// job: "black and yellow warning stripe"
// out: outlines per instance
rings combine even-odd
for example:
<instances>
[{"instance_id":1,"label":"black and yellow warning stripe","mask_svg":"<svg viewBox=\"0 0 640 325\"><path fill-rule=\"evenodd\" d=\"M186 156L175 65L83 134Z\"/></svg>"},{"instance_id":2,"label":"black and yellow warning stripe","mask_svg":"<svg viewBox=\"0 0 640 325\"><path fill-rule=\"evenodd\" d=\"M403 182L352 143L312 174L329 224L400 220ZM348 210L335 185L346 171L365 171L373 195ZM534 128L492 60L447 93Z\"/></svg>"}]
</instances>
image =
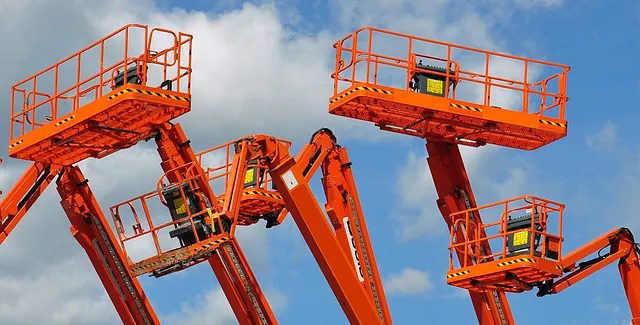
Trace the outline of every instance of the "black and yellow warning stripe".
<instances>
[{"instance_id":1,"label":"black and yellow warning stripe","mask_svg":"<svg viewBox=\"0 0 640 325\"><path fill-rule=\"evenodd\" d=\"M483 111L482 108L475 107L466 105L458 104L452 102L451 101L450 106L454 108L463 109L476 112L481 112Z\"/></svg>"},{"instance_id":2,"label":"black and yellow warning stripe","mask_svg":"<svg viewBox=\"0 0 640 325\"><path fill-rule=\"evenodd\" d=\"M159 92L145 90L141 89L127 88L115 93L108 97L108 100L112 100L121 95L128 93L136 93L143 94L160 97L170 99L183 101L190 102L190 98L186 97L171 95Z\"/></svg>"},{"instance_id":3,"label":"black and yellow warning stripe","mask_svg":"<svg viewBox=\"0 0 640 325\"><path fill-rule=\"evenodd\" d=\"M229 240L229 238L225 236L218 239L213 240L204 244L200 246L200 249L203 250L210 248L210 247L215 245L219 245Z\"/></svg>"},{"instance_id":4,"label":"black and yellow warning stripe","mask_svg":"<svg viewBox=\"0 0 640 325\"><path fill-rule=\"evenodd\" d=\"M447 278L449 279L462 276L467 275L471 273L470 270L463 270L465 271L456 272L447 274Z\"/></svg>"},{"instance_id":5,"label":"black and yellow warning stripe","mask_svg":"<svg viewBox=\"0 0 640 325\"><path fill-rule=\"evenodd\" d=\"M11 149L23 143L24 141L25 140L20 140L18 141L13 143L9 145L9 149Z\"/></svg>"},{"instance_id":6,"label":"black and yellow warning stripe","mask_svg":"<svg viewBox=\"0 0 640 325\"><path fill-rule=\"evenodd\" d=\"M71 115L71 116L65 118L61 120L56 122L53 127L57 127L74 119L75 117L75 115ZM11 149L23 143L24 141L25 140L20 140L11 144L10 144L8 148Z\"/></svg>"},{"instance_id":7,"label":"black and yellow warning stripe","mask_svg":"<svg viewBox=\"0 0 640 325\"><path fill-rule=\"evenodd\" d=\"M566 128L567 126L567 124L565 123L561 123L548 120L541 119L540 118L539 123L549 125L561 127Z\"/></svg>"},{"instance_id":8,"label":"black and yellow warning stripe","mask_svg":"<svg viewBox=\"0 0 640 325\"><path fill-rule=\"evenodd\" d=\"M136 275L146 273L150 269L155 269L161 266L165 266L169 265L173 263L177 260L181 259L187 256L187 252L188 251L184 250L177 254L172 254L161 259L156 259L135 265L129 270Z\"/></svg>"},{"instance_id":9,"label":"black and yellow warning stripe","mask_svg":"<svg viewBox=\"0 0 640 325\"><path fill-rule=\"evenodd\" d=\"M172 254L161 259L157 259L149 261L145 263L138 264L131 268L131 272L135 274L140 274L148 272L151 269L155 269L169 265L188 256L188 252L186 249L189 247L185 247L185 250L176 254ZM225 237L218 238L201 245L194 250L198 251L205 250L210 248L221 244L229 240L228 236L223 236Z\"/></svg>"},{"instance_id":10,"label":"black and yellow warning stripe","mask_svg":"<svg viewBox=\"0 0 640 325\"><path fill-rule=\"evenodd\" d=\"M536 261L535 259L529 258L519 258L515 259L502 262L497 263L497 266L500 267L511 265L519 263L535 263Z\"/></svg>"},{"instance_id":11,"label":"black and yellow warning stripe","mask_svg":"<svg viewBox=\"0 0 640 325\"><path fill-rule=\"evenodd\" d=\"M274 194L269 192L252 190L250 191L246 191L242 193L242 196L254 195L258 195L267 197L280 200L282 199L282 196ZM220 199L219 198L218 203L223 203L224 201L224 199Z\"/></svg>"},{"instance_id":12,"label":"black and yellow warning stripe","mask_svg":"<svg viewBox=\"0 0 640 325\"><path fill-rule=\"evenodd\" d=\"M388 95L393 95L392 91L382 89L363 86L359 86L353 88L342 94L333 98L329 100L330 104L331 104L348 96L356 92L357 91L368 91L385 94Z\"/></svg>"},{"instance_id":13,"label":"black and yellow warning stripe","mask_svg":"<svg viewBox=\"0 0 640 325\"><path fill-rule=\"evenodd\" d=\"M53 126L57 127L74 119L75 117L75 115L72 115L68 117L55 123L55 125Z\"/></svg>"}]
</instances>

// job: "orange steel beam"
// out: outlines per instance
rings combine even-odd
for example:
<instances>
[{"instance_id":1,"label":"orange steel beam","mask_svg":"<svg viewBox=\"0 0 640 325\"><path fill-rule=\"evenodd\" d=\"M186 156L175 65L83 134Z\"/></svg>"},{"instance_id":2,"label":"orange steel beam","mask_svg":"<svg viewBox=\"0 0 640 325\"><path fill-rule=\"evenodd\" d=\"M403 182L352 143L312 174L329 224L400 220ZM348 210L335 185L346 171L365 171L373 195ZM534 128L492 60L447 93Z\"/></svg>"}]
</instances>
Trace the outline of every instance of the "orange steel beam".
<instances>
[{"instance_id":1,"label":"orange steel beam","mask_svg":"<svg viewBox=\"0 0 640 325\"><path fill-rule=\"evenodd\" d=\"M351 163L346 149L337 144L337 140L332 131L325 128L314 133L309 142L302 150L296 159L298 165L306 167L302 170L308 183L320 167L322 171L322 184L327 201L325 208L335 232L336 237L345 253L352 257L354 270L363 288L368 294L384 324L392 324L392 319L388 307L380 275L370 239L351 167Z\"/></svg>"},{"instance_id":2,"label":"orange steel beam","mask_svg":"<svg viewBox=\"0 0 640 325\"><path fill-rule=\"evenodd\" d=\"M457 144L432 141L428 141L426 145L428 156L427 160L438 196L437 204L450 230L454 221L449 216L453 213L473 208L477 206L463 161ZM510 325L515 323L505 292L495 291L489 291L481 292L469 291L470 296L480 325ZM480 245L484 255L492 255L488 242L484 241ZM482 222L479 213L475 213L472 220L480 229ZM458 229L459 238L464 238L464 229ZM466 265L471 265L477 263L469 257ZM458 251L458 260L463 260L465 256ZM480 238L487 237L482 229Z\"/></svg>"},{"instance_id":3,"label":"orange steel beam","mask_svg":"<svg viewBox=\"0 0 640 325\"><path fill-rule=\"evenodd\" d=\"M268 302L253 273L245 256L238 243L236 238L232 238L229 242L223 244L216 252L223 262L228 273L232 279L232 283L236 290L240 295L244 309L248 311L250 324L273 325L278 324L275 316ZM230 299L230 304L234 301ZM238 320L242 322L245 320Z\"/></svg>"},{"instance_id":4,"label":"orange steel beam","mask_svg":"<svg viewBox=\"0 0 640 325\"><path fill-rule=\"evenodd\" d=\"M618 267L625 292L629 305L632 317L632 325L640 325L640 265L639 261L640 247L636 242L630 230L625 227L613 230L568 254L562 258L563 271L569 274L556 281L550 280L541 288L537 295L541 297L550 294L556 294L584 279L612 263L618 260ZM598 257L579 263L579 261L598 251ZM606 247L610 247L609 252L603 255L599 253Z\"/></svg>"},{"instance_id":5,"label":"orange steel beam","mask_svg":"<svg viewBox=\"0 0 640 325\"><path fill-rule=\"evenodd\" d=\"M353 181L346 151L337 144L331 130L321 129L302 150L298 161L290 155L288 148L276 138L264 135L255 135L238 142L239 152L234 158L234 162L236 175L244 175L249 160L258 159L263 160L267 167L277 191L281 194L288 210L291 214L340 304L350 324L392 324L378 271L375 265L375 261ZM309 185L313 173L319 168L323 168L323 184L328 201L326 207L331 223L326 218ZM368 265L361 274L362 261ZM360 233L356 236L350 237L354 233ZM351 229L344 229L347 224Z\"/></svg>"},{"instance_id":6,"label":"orange steel beam","mask_svg":"<svg viewBox=\"0 0 640 325\"><path fill-rule=\"evenodd\" d=\"M239 322L247 321L251 324L277 324L277 320L252 271L236 239L232 238L229 242L222 244L211 258L209 262L225 293ZM161 165L169 180L173 184L179 184L189 177L185 168L190 169L197 175L201 175L200 179L201 183L200 188L212 206L212 211L220 211L217 199L206 178L204 170L198 161L187 137L179 124L165 123L159 129L155 139L158 148L158 152L162 160ZM230 228L223 231L233 234L235 230L235 224L233 220L237 219L238 208L240 204L242 186L228 186L221 213L221 218L227 218L226 224L223 220L223 227L230 223ZM233 211L229 212L229 206L233 206Z\"/></svg>"},{"instance_id":7,"label":"orange steel beam","mask_svg":"<svg viewBox=\"0 0 640 325\"><path fill-rule=\"evenodd\" d=\"M132 277L126 266L126 257L115 239L108 223L88 185L88 181L83 175L79 168L75 167L64 167L60 176L56 183L61 199L61 204L71 223L71 231L73 235L86 252L124 325L154 325L160 323L151 305L136 278Z\"/></svg>"},{"instance_id":8,"label":"orange steel beam","mask_svg":"<svg viewBox=\"0 0 640 325\"><path fill-rule=\"evenodd\" d=\"M238 321L238 325L253 325L250 309L245 305L244 300L245 298L241 295L241 291L236 288L237 278L232 277L231 273L227 268L227 264L225 264L225 257L220 254L215 254L208 259L208 261L211 267L218 280L223 291Z\"/></svg>"},{"instance_id":9,"label":"orange steel beam","mask_svg":"<svg viewBox=\"0 0 640 325\"><path fill-rule=\"evenodd\" d=\"M45 163L35 162L30 165L17 182L0 202L0 244L2 244L32 206L53 180L57 173L61 170L60 166Z\"/></svg>"}]
</instances>

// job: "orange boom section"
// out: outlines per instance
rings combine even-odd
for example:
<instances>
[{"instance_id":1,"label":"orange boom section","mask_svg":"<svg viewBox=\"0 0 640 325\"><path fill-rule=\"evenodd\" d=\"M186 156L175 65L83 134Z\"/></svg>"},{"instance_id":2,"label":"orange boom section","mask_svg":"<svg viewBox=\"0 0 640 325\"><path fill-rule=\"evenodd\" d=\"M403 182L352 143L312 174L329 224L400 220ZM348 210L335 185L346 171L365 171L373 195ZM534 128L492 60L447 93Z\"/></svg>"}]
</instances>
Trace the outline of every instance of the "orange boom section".
<instances>
[{"instance_id":1,"label":"orange boom section","mask_svg":"<svg viewBox=\"0 0 640 325\"><path fill-rule=\"evenodd\" d=\"M564 241L562 228L564 205L534 196L520 197L451 214L450 271L446 274L448 284L475 292L483 292L489 290L518 293L538 289L537 296L542 297L559 293L601 270L610 264L617 263L623 288L628 302L631 315L631 324L640 324L640 246L629 229L624 227L612 230L567 254L563 254L562 243ZM475 222L474 217L481 212L487 221L487 216L498 216L496 221L482 224ZM488 254L482 251L482 244L488 241L493 251L498 253ZM459 265L454 264L454 252L465 257ZM467 263L468 258L474 259L478 263Z\"/></svg>"},{"instance_id":2,"label":"orange boom section","mask_svg":"<svg viewBox=\"0 0 640 325\"><path fill-rule=\"evenodd\" d=\"M498 290L508 292L521 292L530 290L547 280L559 277L563 274L560 258L561 254L563 205L544 199L532 196L524 196L451 214L450 270L447 276L447 283L464 289L481 291L490 290ZM483 254L480 246L487 241L491 247L492 254ZM461 254L465 257L458 267L454 265L454 253ZM481 212L485 219L484 225L474 222L474 215ZM493 215L499 216L495 222L487 222L487 217ZM476 264L466 263L469 257L477 260ZM557 231L550 232L551 225L555 225Z\"/></svg>"},{"instance_id":3,"label":"orange boom section","mask_svg":"<svg viewBox=\"0 0 640 325\"><path fill-rule=\"evenodd\" d=\"M237 221L237 225L251 225L256 223L260 220L265 220L267 229L275 226L279 217L287 213L282 197L276 190L273 184L267 167L262 161L252 160L247 163L247 169L244 176ZM246 138L240 138L226 144L203 151L197 154L197 158L201 163L213 188L222 193L228 188L233 175L233 159L238 153L238 144ZM291 142L286 140L278 139L281 144L287 148L291 147ZM221 194L218 198L218 203L221 207L225 200L225 196ZM222 164L214 165L222 159Z\"/></svg>"},{"instance_id":4,"label":"orange boom section","mask_svg":"<svg viewBox=\"0 0 640 325\"><path fill-rule=\"evenodd\" d=\"M266 220L267 227L274 226L280 215L287 213L281 195L273 189L267 167L256 160L248 163L243 185L239 197L239 205L229 216L236 222L220 217L228 189L233 190L234 168L233 160L237 150L236 143L243 139L239 139L223 145L212 148L196 154L196 161L203 169L196 168L195 163L188 163L169 170L158 181L156 190L116 205L110 208L119 241L129 259L129 268L132 275L137 276L148 273L153 276L158 277L179 271L207 260L221 244L233 237L236 225L252 225L262 219ZM209 186L217 192L226 194L217 196L217 204L212 204L204 194L203 186ZM171 183L168 179L168 175L173 173L186 175L182 183ZM291 146L288 141L280 140L285 147ZM205 174L198 174L198 170L203 170ZM237 194L231 191L231 198ZM146 248L146 253L142 253L142 248ZM141 259L137 254L144 255Z\"/></svg>"},{"instance_id":5,"label":"orange boom section","mask_svg":"<svg viewBox=\"0 0 640 325\"><path fill-rule=\"evenodd\" d=\"M90 157L101 158L121 149L127 148L153 135L158 126L190 111L192 35L159 28L151 29L144 25L130 24L36 74L12 86L9 157L61 165L70 165Z\"/></svg>"},{"instance_id":6,"label":"orange boom section","mask_svg":"<svg viewBox=\"0 0 640 325\"><path fill-rule=\"evenodd\" d=\"M440 141L444 140L465 145L480 146L488 143L531 151L566 136L567 128L565 113L568 66L499 53L368 27L363 27L335 43L334 93L330 100L329 113L370 122L384 130Z\"/></svg>"}]
</instances>

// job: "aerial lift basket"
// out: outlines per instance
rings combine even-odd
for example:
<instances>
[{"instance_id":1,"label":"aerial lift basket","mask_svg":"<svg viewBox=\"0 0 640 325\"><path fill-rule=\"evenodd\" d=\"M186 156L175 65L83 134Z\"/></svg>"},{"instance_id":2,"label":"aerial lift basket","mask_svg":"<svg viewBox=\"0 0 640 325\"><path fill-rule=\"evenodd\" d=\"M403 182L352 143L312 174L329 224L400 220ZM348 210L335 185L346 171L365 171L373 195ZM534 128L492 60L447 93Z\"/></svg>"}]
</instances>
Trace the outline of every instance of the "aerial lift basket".
<instances>
[{"instance_id":1,"label":"aerial lift basket","mask_svg":"<svg viewBox=\"0 0 640 325\"><path fill-rule=\"evenodd\" d=\"M150 28L144 25L130 24L36 74L12 86L9 152L9 157L62 165L70 165L90 157L101 158L121 149L127 148L153 135L158 125L171 120L188 112L191 107L191 57L192 35L159 28Z\"/></svg>"},{"instance_id":2,"label":"aerial lift basket","mask_svg":"<svg viewBox=\"0 0 640 325\"><path fill-rule=\"evenodd\" d=\"M126 254L132 245L141 245L139 240L151 239L153 245L152 254L139 260L129 254L129 267L133 275L150 274L157 277L178 271L206 260L219 246L235 234L235 225L251 225L263 218L268 224L275 221L284 210L284 203L279 193L274 190L264 164L259 161L250 161L245 177L238 212L235 221L220 215L220 205L226 200L225 195L217 195L217 202L210 202L201 189L204 185L219 189L218 193L224 193L231 176L233 155L235 150L234 141L196 154L197 161L202 167L204 175L198 174L192 164L186 164L164 174L157 183L157 190L115 205L110 208L118 238ZM180 183L172 183L168 181L168 174L176 172L190 176ZM211 161L219 161L224 159L222 164L216 165L207 163ZM131 226L132 234L126 231Z\"/></svg>"},{"instance_id":3,"label":"aerial lift basket","mask_svg":"<svg viewBox=\"0 0 640 325\"><path fill-rule=\"evenodd\" d=\"M523 196L451 214L452 226L450 230L450 269L447 275L447 284L470 290L500 290L508 292L521 292L530 290L544 281L562 276L563 272L560 262L562 237L562 217L564 205L534 196ZM481 213L485 222L492 213L500 216L497 221L478 225L475 221ZM492 254L483 256L481 246L489 244ZM454 265L454 256L459 252L465 257L460 259L460 265ZM557 226L557 231L550 232L550 224Z\"/></svg>"},{"instance_id":4,"label":"aerial lift basket","mask_svg":"<svg viewBox=\"0 0 640 325\"><path fill-rule=\"evenodd\" d=\"M364 26L335 43L334 91L329 103L329 113L375 123L380 129L430 139L446 139L452 142L473 146L492 144L528 150L532 150L567 136L567 123L565 118L566 86L568 66L499 53Z\"/></svg>"}]
</instances>

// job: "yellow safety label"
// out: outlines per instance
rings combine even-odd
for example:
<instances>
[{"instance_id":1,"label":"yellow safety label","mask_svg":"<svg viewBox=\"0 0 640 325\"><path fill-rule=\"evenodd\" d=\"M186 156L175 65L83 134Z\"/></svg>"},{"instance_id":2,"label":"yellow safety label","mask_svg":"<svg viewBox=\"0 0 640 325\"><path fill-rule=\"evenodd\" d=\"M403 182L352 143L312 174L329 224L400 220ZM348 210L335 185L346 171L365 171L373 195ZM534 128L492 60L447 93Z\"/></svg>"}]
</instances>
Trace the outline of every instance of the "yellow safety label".
<instances>
[{"instance_id":1,"label":"yellow safety label","mask_svg":"<svg viewBox=\"0 0 640 325\"><path fill-rule=\"evenodd\" d=\"M254 178L255 170L255 168L251 168L246 171L244 183L245 184L253 182Z\"/></svg>"},{"instance_id":2,"label":"yellow safety label","mask_svg":"<svg viewBox=\"0 0 640 325\"><path fill-rule=\"evenodd\" d=\"M174 200L174 204L175 212L178 214L183 214L187 212L185 204L183 199L181 198Z\"/></svg>"},{"instance_id":3,"label":"yellow safety label","mask_svg":"<svg viewBox=\"0 0 640 325\"><path fill-rule=\"evenodd\" d=\"M219 218L219 214L216 212L214 212L210 209L212 208L207 208L207 212L210 218L210 222L212 226L215 225L215 219Z\"/></svg>"},{"instance_id":4,"label":"yellow safety label","mask_svg":"<svg viewBox=\"0 0 640 325\"><path fill-rule=\"evenodd\" d=\"M427 79L427 92L437 94L443 94L444 92L444 82L440 80L432 79Z\"/></svg>"},{"instance_id":5,"label":"yellow safety label","mask_svg":"<svg viewBox=\"0 0 640 325\"><path fill-rule=\"evenodd\" d=\"M529 237L528 234L528 230L524 230L514 233L513 238L513 246L526 245L528 242Z\"/></svg>"}]
</instances>

